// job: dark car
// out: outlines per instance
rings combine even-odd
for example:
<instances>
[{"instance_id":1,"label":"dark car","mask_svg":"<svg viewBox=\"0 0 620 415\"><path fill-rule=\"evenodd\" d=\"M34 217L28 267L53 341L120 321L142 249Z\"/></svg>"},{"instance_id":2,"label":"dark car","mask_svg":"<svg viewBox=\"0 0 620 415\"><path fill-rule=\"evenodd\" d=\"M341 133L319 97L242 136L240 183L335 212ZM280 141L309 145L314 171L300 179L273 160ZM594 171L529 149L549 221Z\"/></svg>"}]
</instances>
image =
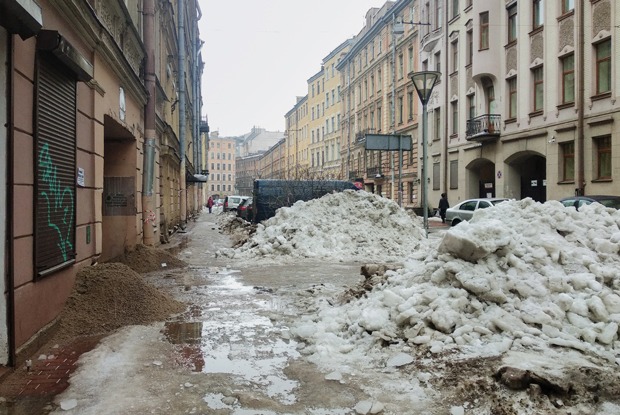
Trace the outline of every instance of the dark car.
<instances>
[{"instance_id":1,"label":"dark car","mask_svg":"<svg viewBox=\"0 0 620 415\"><path fill-rule=\"evenodd\" d=\"M240 203L237 207L237 216L247 221L252 221L253 205L253 199L252 197L248 197L240 202Z\"/></svg>"},{"instance_id":2,"label":"dark car","mask_svg":"<svg viewBox=\"0 0 620 415\"><path fill-rule=\"evenodd\" d=\"M589 196L576 196L564 198L559 201L566 207L574 207L578 210L580 206L587 205L596 202L601 204L607 207L616 209L620 209L620 196L606 195L593 195Z\"/></svg>"}]
</instances>

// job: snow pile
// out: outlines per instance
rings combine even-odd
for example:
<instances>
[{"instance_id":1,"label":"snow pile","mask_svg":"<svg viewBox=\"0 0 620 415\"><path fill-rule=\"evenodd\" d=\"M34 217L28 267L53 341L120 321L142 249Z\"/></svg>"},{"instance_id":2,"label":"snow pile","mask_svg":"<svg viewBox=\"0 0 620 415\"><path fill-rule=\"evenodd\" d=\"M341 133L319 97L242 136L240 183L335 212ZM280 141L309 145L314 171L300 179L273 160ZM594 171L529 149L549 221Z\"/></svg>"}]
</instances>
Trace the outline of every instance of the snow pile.
<instances>
[{"instance_id":1,"label":"snow pile","mask_svg":"<svg viewBox=\"0 0 620 415\"><path fill-rule=\"evenodd\" d=\"M359 353L370 348L380 339L420 348L420 352L442 353L451 350L474 356L495 355L510 350L548 350L552 347L570 348L620 364L620 342L617 337L620 320L620 213L597 204L580 208L580 212L556 202L538 203L526 199L502 203L493 208L477 211L472 220L447 231L437 248L415 253L400 271L387 271L386 279L363 297L337 307L322 304L318 318L306 318L292 332L309 343L306 352L325 362L339 353Z\"/></svg>"},{"instance_id":2,"label":"snow pile","mask_svg":"<svg viewBox=\"0 0 620 415\"><path fill-rule=\"evenodd\" d=\"M245 244L236 250L235 258L323 258L340 261L399 261L418 248L424 236L424 231L416 219L411 217L393 201L364 191L347 190L339 193L327 194L321 198L308 201L298 201L292 206L279 209L275 216L258 225L256 232Z\"/></svg>"}]
</instances>

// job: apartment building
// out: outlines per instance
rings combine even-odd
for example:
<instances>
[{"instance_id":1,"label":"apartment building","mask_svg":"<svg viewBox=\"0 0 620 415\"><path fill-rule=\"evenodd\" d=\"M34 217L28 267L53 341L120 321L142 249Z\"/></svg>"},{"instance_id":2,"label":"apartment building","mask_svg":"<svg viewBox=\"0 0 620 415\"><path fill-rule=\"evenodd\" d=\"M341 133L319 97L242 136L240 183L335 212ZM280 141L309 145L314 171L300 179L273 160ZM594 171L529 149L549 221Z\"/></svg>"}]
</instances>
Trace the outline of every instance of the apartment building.
<instances>
[{"instance_id":1,"label":"apartment building","mask_svg":"<svg viewBox=\"0 0 620 415\"><path fill-rule=\"evenodd\" d=\"M259 158L258 167L259 172L256 178L273 179L282 179L286 178L286 140L284 137L275 145L270 148Z\"/></svg>"},{"instance_id":2,"label":"apartment building","mask_svg":"<svg viewBox=\"0 0 620 415\"><path fill-rule=\"evenodd\" d=\"M219 137L219 132L215 131L210 133L208 148L208 165L209 175L207 187L207 197L212 196L216 198L223 198L226 196L238 194L235 187L236 173L236 139L227 137Z\"/></svg>"},{"instance_id":3,"label":"apartment building","mask_svg":"<svg viewBox=\"0 0 620 415\"><path fill-rule=\"evenodd\" d=\"M5 294L0 301L0 365L15 366L19 358L34 351L54 327L80 269L115 257L141 243L154 245L160 242L160 189L167 186L159 181L167 179L161 174L160 145L162 132L172 130L178 138L167 142L177 157L177 171L184 188L185 174L196 170L191 159L183 163L186 146L194 143L196 105L200 102L196 93L198 56L176 45L152 54L157 39L195 41L197 36L198 5L196 1L185 2L186 9L180 14L176 2L156 2L152 0L113 0L104 2L5 0L0 3L0 123L0 202L0 267L3 271L2 289ZM191 90L169 90L165 65L157 65L158 58L172 64L171 76L184 77ZM187 31L180 31L174 19L159 27L155 21L156 14L164 19L165 7L171 8L167 16L185 15ZM185 98L176 104L176 110L189 115L171 119L160 109L178 93ZM180 221L188 213L182 209L184 194L177 193ZM170 84L181 85L178 78Z\"/></svg>"},{"instance_id":4,"label":"apartment building","mask_svg":"<svg viewBox=\"0 0 620 415\"><path fill-rule=\"evenodd\" d=\"M529 197L542 202L576 194L620 194L619 133L618 129L620 74L617 64L620 48L616 39L620 22L620 7L612 0L586 1L516 1L498 2L488 1L451 2L445 33L446 67L449 77L449 90L444 104L450 114L446 123L449 130L447 152L443 156L448 165L447 182L451 203L468 197L499 196L519 199Z\"/></svg>"},{"instance_id":5,"label":"apartment building","mask_svg":"<svg viewBox=\"0 0 620 415\"><path fill-rule=\"evenodd\" d=\"M341 121L342 117L341 87L341 75L335 67L347 53L353 43L353 39L348 39L328 54L322 61L322 70L308 81L308 96L313 98L310 104L311 109L310 144L310 169L314 177L330 179L341 179L342 175L340 150L342 137ZM321 93L316 92L321 88Z\"/></svg>"},{"instance_id":6,"label":"apartment building","mask_svg":"<svg viewBox=\"0 0 620 415\"><path fill-rule=\"evenodd\" d=\"M418 25L412 23L417 22L416 9L413 1L387 2L382 8L375 8L368 11L365 26L357 37L349 52L336 67L342 74L344 143L341 147L343 177L363 183L366 190L401 202L404 207L419 205L420 183L418 176L418 131L418 103L414 88L407 74L417 68L418 56ZM394 134L412 137L412 151L404 151L401 159L399 152L391 151L366 150L366 138L367 134Z\"/></svg>"},{"instance_id":7,"label":"apartment building","mask_svg":"<svg viewBox=\"0 0 620 415\"><path fill-rule=\"evenodd\" d=\"M310 131L309 124L311 111L310 110L308 101L309 97L307 95L302 97L297 97L296 102L292 109L285 114L285 127L286 157L286 179L292 179L309 178L309 139Z\"/></svg>"},{"instance_id":8,"label":"apartment building","mask_svg":"<svg viewBox=\"0 0 620 415\"><path fill-rule=\"evenodd\" d=\"M326 99L324 94L325 88L324 68L321 66L321 70L307 80L308 87L307 104L309 108L309 116L308 125L310 140L308 147L309 157L309 178L322 178L323 174L323 164L325 160L325 154L323 146L323 141L325 134L325 123L324 125Z\"/></svg>"}]
</instances>

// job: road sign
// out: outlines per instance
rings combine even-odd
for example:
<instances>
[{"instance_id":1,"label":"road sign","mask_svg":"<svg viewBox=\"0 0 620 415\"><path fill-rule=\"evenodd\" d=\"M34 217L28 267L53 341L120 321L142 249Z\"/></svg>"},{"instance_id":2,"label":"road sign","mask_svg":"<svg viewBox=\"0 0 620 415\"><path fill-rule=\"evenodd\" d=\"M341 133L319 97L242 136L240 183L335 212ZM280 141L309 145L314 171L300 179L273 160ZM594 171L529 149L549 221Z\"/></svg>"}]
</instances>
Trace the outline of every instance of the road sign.
<instances>
[{"instance_id":1,"label":"road sign","mask_svg":"<svg viewBox=\"0 0 620 415\"><path fill-rule=\"evenodd\" d=\"M405 151L412 151L412 143L411 136L407 135L372 134L368 134L364 137L366 138L365 146L366 150L398 151L400 150Z\"/></svg>"}]
</instances>

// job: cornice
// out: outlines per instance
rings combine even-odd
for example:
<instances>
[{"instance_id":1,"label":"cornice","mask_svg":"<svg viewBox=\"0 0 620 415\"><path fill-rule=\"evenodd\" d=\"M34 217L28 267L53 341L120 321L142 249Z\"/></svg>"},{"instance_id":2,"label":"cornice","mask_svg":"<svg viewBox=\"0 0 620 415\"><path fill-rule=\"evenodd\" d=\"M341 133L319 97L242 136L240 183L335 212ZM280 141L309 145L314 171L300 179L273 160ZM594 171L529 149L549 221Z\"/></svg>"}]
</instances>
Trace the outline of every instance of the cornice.
<instances>
[{"instance_id":1,"label":"cornice","mask_svg":"<svg viewBox=\"0 0 620 415\"><path fill-rule=\"evenodd\" d=\"M147 100L147 92L140 77L140 72L146 52L143 44L123 4L120 8L123 14L122 16L114 15L108 11L112 1L96 2L100 9L95 10L86 2L78 0L49 0L49 4L64 16L68 22L72 22L74 30L87 45L92 48L94 53L101 55L108 64L109 68L115 73L128 93L143 106ZM123 27L130 36L124 37L125 51L120 48L117 40L124 31L111 29L109 26L115 17L120 18L126 23Z\"/></svg>"}]
</instances>

